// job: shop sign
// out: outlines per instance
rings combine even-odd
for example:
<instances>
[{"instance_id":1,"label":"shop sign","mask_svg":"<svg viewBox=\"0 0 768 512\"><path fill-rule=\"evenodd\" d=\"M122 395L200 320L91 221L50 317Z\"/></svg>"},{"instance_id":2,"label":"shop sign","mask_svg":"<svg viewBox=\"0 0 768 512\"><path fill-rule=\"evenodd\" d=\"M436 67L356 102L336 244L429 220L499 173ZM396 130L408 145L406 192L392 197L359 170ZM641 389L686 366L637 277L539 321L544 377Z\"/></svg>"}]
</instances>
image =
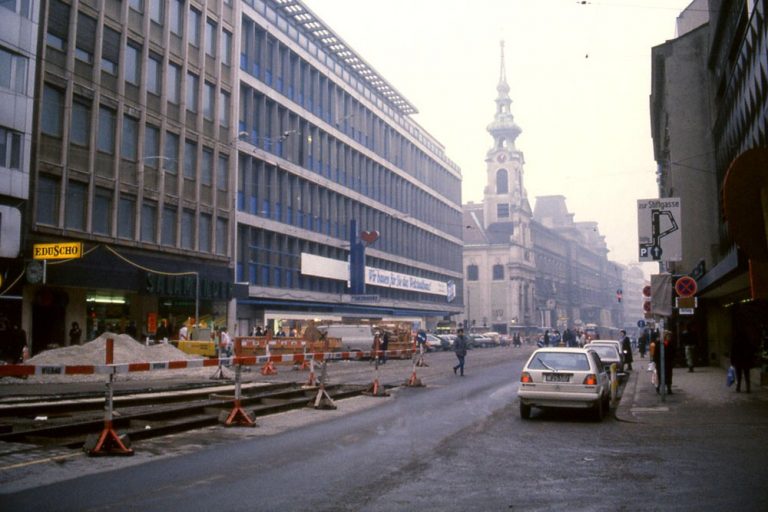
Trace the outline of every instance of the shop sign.
<instances>
[{"instance_id":1,"label":"shop sign","mask_svg":"<svg viewBox=\"0 0 768 512\"><path fill-rule=\"evenodd\" d=\"M81 242L61 242L63 243L34 244L33 249L33 258L36 260L56 260L81 258L83 253L82 249L83 245Z\"/></svg>"},{"instance_id":2,"label":"shop sign","mask_svg":"<svg viewBox=\"0 0 768 512\"><path fill-rule=\"evenodd\" d=\"M200 278L197 284L198 278L194 275L168 275L152 273L146 273L145 284L145 291L152 295L176 297L195 298L196 294L196 283L199 287L197 298L212 300L228 300L232 298L233 290L233 284L225 281L217 281Z\"/></svg>"}]
</instances>

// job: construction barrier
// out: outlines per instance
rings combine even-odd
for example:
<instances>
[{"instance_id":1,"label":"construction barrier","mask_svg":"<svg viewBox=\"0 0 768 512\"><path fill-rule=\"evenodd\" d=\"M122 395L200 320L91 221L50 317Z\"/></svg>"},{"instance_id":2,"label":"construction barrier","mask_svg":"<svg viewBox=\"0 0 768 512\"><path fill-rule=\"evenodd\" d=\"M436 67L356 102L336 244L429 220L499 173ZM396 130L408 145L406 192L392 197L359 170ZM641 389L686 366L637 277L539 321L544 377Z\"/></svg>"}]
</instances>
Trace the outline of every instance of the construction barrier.
<instances>
[{"instance_id":1,"label":"construction barrier","mask_svg":"<svg viewBox=\"0 0 768 512\"><path fill-rule=\"evenodd\" d=\"M253 416L241 406L241 367L282 363L292 363L303 366L307 363L310 370L308 386L314 387L314 362L322 362L322 371L318 386L318 392L312 403L316 409L336 409L335 404L325 388L328 361L373 359L375 363L374 378L368 394L372 396L389 396L379 381L378 366L379 357L396 358L412 357L414 362L411 376L406 385L412 386L424 386L416 377L416 357L412 347L406 350L329 352L282 354L245 355L241 340L235 340L235 355L231 357L149 362L113 363L113 339L107 338L105 364L87 365L36 365L22 364L0 365L0 377L17 377L59 375L107 375L107 384L104 427L101 433L96 437L89 436L83 448L90 456L111 455L133 455L133 451L129 446L130 440L121 438L113 427L113 382L116 375L138 372L212 367L235 366L235 393L232 412L223 412L220 421L227 426L256 426Z\"/></svg>"}]
</instances>

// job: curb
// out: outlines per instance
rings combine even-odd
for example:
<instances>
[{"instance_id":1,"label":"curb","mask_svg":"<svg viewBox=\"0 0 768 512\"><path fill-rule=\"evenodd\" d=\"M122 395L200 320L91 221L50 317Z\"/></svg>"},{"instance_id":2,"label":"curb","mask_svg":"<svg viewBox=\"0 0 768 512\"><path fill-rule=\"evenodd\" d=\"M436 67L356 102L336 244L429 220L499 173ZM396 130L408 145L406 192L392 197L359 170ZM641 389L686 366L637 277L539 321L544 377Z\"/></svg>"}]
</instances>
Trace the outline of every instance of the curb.
<instances>
[{"instance_id":1,"label":"curb","mask_svg":"<svg viewBox=\"0 0 768 512\"><path fill-rule=\"evenodd\" d=\"M623 389L617 406L614 413L617 420L622 422L635 423L642 423L637 419L632 412L634 405L637 400L637 393L638 373L642 373L642 370L634 370L626 373L628 373L628 379Z\"/></svg>"}]
</instances>

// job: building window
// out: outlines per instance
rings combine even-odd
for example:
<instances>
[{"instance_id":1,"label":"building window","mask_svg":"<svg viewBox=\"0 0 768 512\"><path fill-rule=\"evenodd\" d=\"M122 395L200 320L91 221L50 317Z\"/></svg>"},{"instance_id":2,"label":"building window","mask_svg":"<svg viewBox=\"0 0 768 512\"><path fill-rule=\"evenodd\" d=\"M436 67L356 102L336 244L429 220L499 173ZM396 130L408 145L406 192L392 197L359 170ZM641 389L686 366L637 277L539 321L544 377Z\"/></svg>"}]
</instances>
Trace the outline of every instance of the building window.
<instances>
[{"instance_id":1,"label":"building window","mask_svg":"<svg viewBox=\"0 0 768 512\"><path fill-rule=\"evenodd\" d=\"M202 156L201 169L201 173L200 180L202 185L208 186L212 186L213 172L213 151L207 148L203 148Z\"/></svg>"},{"instance_id":2,"label":"building window","mask_svg":"<svg viewBox=\"0 0 768 512\"><path fill-rule=\"evenodd\" d=\"M102 58L101 62L102 70L112 75L117 75L118 71L121 34L118 32L108 27L104 27L102 46Z\"/></svg>"},{"instance_id":3,"label":"building window","mask_svg":"<svg viewBox=\"0 0 768 512\"><path fill-rule=\"evenodd\" d=\"M185 178L194 180L196 176L197 160L197 145L194 141L186 140L184 150L184 165L183 174Z\"/></svg>"},{"instance_id":4,"label":"building window","mask_svg":"<svg viewBox=\"0 0 768 512\"><path fill-rule=\"evenodd\" d=\"M164 4L164 0L149 0L150 6L149 8L150 12L150 19L154 22L162 25L164 21L163 18L164 10L163 12Z\"/></svg>"},{"instance_id":5,"label":"building window","mask_svg":"<svg viewBox=\"0 0 768 512\"><path fill-rule=\"evenodd\" d=\"M87 184L72 180L69 181L65 204L65 226L66 228L84 231L85 229L87 190Z\"/></svg>"},{"instance_id":6,"label":"building window","mask_svg":"<svg viewBox=\"0 0 768 512\"><path fill-rule=\"evenodd\" d=\"M161 235L162 239L162 245L174 247L177 245L176 226L177 228L177 209L173 206L166 206L163 208L162 229Z\"/></svg>"},{"instance_id":7,"label":"building window","mask_svg":"<svg viewBox=\"0 0 768 512\"><path fill-rule=\"evenodd\" d=\"M0 88L7 89L22 94L26 93L27 76L27 60L25 57L9 52L0 47Z\"/></svg>"},{"instance_id":8,"label":"building window","mask_svg":"<svg viewBox=\"0 0 768 512\"><path fill-rule=\"evenodd\" d=\"M147 64L147 91L158 96L161 94L162 80L162 76L161 72L162 66L162 59L161 57L150 54Z\"/></svg>"},{"instance_id":9,"label":"building window","mask_svg":"<svg viewBox=\"0 0 768 512\"><path fill-rule=\"evenodd\" d=\"M99 234L108 235L111 233L112 213L112 199L113 191L109 189L97 187L94 200L93 217L93 232Z\"/></svg>"},{"instance_id":10,"label":"building window","mask_svg":"<svg viewBox=\"0 0 768 512\"><path fill-rule=\"evenodd\" d=\"M181 68L173 63L169 63L167 70L168 70L167 79L167 87L166 89L167 99L170 103L177 104L180 102L180 88Z\"/></svg>"},{"instance_id":11,"label":"building window","mask_svg":"<svg viewBox=\"0 0 768 512\"><path fill-rule=\"evenodd\" d=\"M91 115L90 105L80 100L74 100L72 107L72 112L70 136L70 143L85 147L89 146L91 131L90 127Z\"/></svg>"},{"instance_id":12,"label":"building window","mask_svg":"<svg viewBox=\"0 0 768 512\"><path fill-rule=\"evenodd\" d=\"M197 75L190 73L187 74L186 89L186 107L188 111L196 113L198 109L198 101L199 79Z\"/></svg>"},{"instance_id":13,"label":"building window","mask_svg":"<svg viewBox=\"0 0 768 512\"><path fill-rule=\"evenodd\" d=\"M170 11L169 15L170 21L170 32L179 36L183 36L183 22L184 2L183 0L170 0Z\"/></svg>"},{"instance_id":14,"label":"building window","mask_svg":"<svg viewBox=\"0 0 768 512\"><path fill-rule=\"evenodd\" d=\"M231 47L232 45L232 34L226 30L222 30L221 35L221 46L222 60L223 64L227 65L231 65L232 55Z\"/></svg>"},{"instance_id":15,"label":"building window","mask_svg":"<svg viewBox=\"0 0 768 512\"><path fill-rule=\"evenodd\" d=\"M212 218L210 214L202 213L199 218L199 228L198 232L199 240L199 251L209 253L211 252L211 238Z\"/></svg>"},{"instance_id":16,"label":"building window","mask_svg":"<svg viewBox=\"0 0 768 512\"><path fill-rule=\"evenodd\" d=\"M163 160L163 167L169 174L177 174L179 147L179 136L170 132L166 132L165 143L165 152Z\"/></svg>"},{"instance_id":17,"label":"building window","mask_svg":"<svg viewBox=\"0 0 768 512\"><path fill-rule=\"evenodd\" d=\"M143 13L144 9L144 0L129 0L129 7L133 10L140 13Z\"/></svg>"},{"instance_id":18,"label":"building window","mask_svg":"<svg viewBox=\"0 0 768 512\"><path fill-rule=\"evenodd\" d=\"M188 14L188 42L196 47L200 47L200 32L201 12L192 7L190 7Z\"/></svg>"},{"instance_id":19,"label":"building window","mask_svg":"<svg viewBox=\"0 0 768 512\"><path fill-rule=\"evenodd\" d=\"M125 81L133 85L139 86L141 82L141 55L142 51L141 47L136 45L133 43L126 44L125 55Z\"/></svg>"},{"instance_id":20,"label":"building window","mask_svg":"<svg viewBox=\"0 0 768 512\"><path fill-rule=\"evenodd\" d=\"M151 125L146 125L145 129L143 162L145 166L155 168L159 167L160 153L160 129Z\"/></svg>"},{"instance_id":21,"label":"building window","mask_svg":"<svg viewBox=\"0 0 768 512\"><path fill-rule=\"evenodd\" d=\"M70 6L58 0L52 0L49 4L48 19L48 31L46 37L46 44L51 47L63 52L67 50L67 43L69 35L69 22Z\"/></svg>"},{"instance_id":22,"label":"building window","mask_svg":"<svg viewBox=\"0 0 768 512\"><path fill-rule=\"evenodd\" d=\"M18 14L23 17L31 20L31 10L32 2L28 0L0 0L0 6Z\"/></svg>"},{"instance_id":23,"label":"building window","mask_svg":"<svg viewBox=\"0 0 768 512\"><path fill-rule=\"evenodd\" d=\"M90 17L79 11L78 15L76 41L76 46L75 57L79 60L89 64L93 64L93 56L95 49L95 42L97 22L96 19Z\"/></svg>"},{"instance_id":24,"label":"building window","mask_svg":"<svg viewBox=\"0 0 768 512\"><path fill-rule=\"evenodd\" d=\"M470 281L477 281L479 278L479 269L477 265L472 264L467 266L467 280Z\"/></svg>"},{"instance_id":25,"label":"building window","mask_svg":"<svg viewBox=\"0 0 768 512\"><path fill-rule=\"evenodd\" d=\"M141 241L145 242L156 243L157 239L157 204L153 201L145 201L142 206L141 223Z\"/></svg>"},{"instance_id":26,"label":"building window","mask_svg":"<svg viewBox=\"0 0 768 512\"><path fill-rule=\"evenodd\" d=\"M184 249L194 250L194 231L195 233L194 224L195 214L194 210L184 209L182 213L181 238L181 247Z\"/></svg>"},{"instance_id":27,"label":"building window","mask_svg":"<svg viewBox=\"0 0 768 512\"><path fill-rule=\"evenodd\" d=\"M121 195L118 204L118 220L117 233L118 237L126 239L133 239L135 235L135 210L136 200L134 196L125 195Z\"/></svg>"},{"instance_id":28,"label":"building window","mask_svg":"<svg viewBox=\"0 0 768 512\"><path fill-rule=\"evenodd\" d=\"M38 178L36 200L37 223L53 226L57 226L59 219L60 185L60 178L42 174Z\"/></svg>"},{"instance_id":29,"label":"building window","mask_svg":"<svg viewBox=\"0 0 768 512\"><path fill-rule=\"evenodd\" d=\"M504 194L508 193L508 175L507 170L503 169L499 169L496 174L496 194Z\"/></svg>"},{"instance_id":30,"label":"building window","mask_svg":"<svg viewBox=\"0 0 768 512\"><path fill-rule=\"evenodd\" d=\"M0 167L19 170L21 166L21 156L22 134L15 131L0 127Z\"/></svg>"},{"instance_id":31,"label":"building window","mask_svg":"<svg viewBox=\"0 0 768 512\"><path fill-rule=\"evenodd\" d=\"M220 93L219 110L219 122L222 127L229 127L229 122L230 116L229 112L230 106L230 94L222 90Z\"/></svg>"},{"instance_id":32,"label":"building window","mask_svg":"<svg viewBox=\"0 0 768 512\"><path fill-rule=\"evenodd\" d=\"M206 81L204 84L203 105L203 115L206 120L210 121L214 120L215 87L215 85L210 83Z\"/></svg>"},{"instance_id":33,"label":"building window","mask_svg":"<svg viewBox=\"0 0 768 512\"><path fill-rule=\"evenodd\" d=\"M218 159L217 180L217 189L224 192L228 191L229 175L228 161L228 157L224 155L220 155Z\"/></svg>"},{"instance_id":34,"label":"building window","mask_svg":"<svg viewBox=\"0 0 768 512\"><path fill-rule=\"evenodd\" d=\"M115 112L111 109L101 106L99 110L98 139L98 143L97 147L99 151L108 154L114 154L115 148L115 128L116 124L115 119Z\"/></svg>"},{"instance_id":35,"label":"building window","mask_svg":"<svg viewBox=\"0 0 768 512\"><path fill-rule=\"evenodd\" d=\"M124 116L123 121L123 131L121 139L121 158L134 162L138 159L138 128L139 120L128 116Z\"/></svg>"},{"instance_id":36,"label":"building window","mask_svg":"<svg viewBox=\"0 0 768 512\"><path fill-rule=\"evenodd\" d=\"M205 35L205 50L207 55L215 58L216 54L217 34L217 24L213 21L208 18L206 22Z\"/></svg>"},{"instance_id":37,"label":"building window","mask_svg":"<svg viewBox=\"0 0 768 512\"><path fill-rule=\"evenodd\" d=\"M46 84L44 89L42 115L42 130L44 134L56 137L62 137L63 101L63 94L60 90Z\"/></svg>"},{"instance_id":38,"label":"building window","mask_svg":"<svg viewBox=\"0 0 768 512\"><path fill-rule=\"evenodd\" d=\"M510 214L510 208L509 204L505 203L500 203L502 204L497 204L497 217L500 218L509 218Z\"/></svg>"},{"instance_id":39,"label":"building window","mask_svg":"<svg viewBox=\"0 0 768 512\"><path fill-rule=\"evenodd\" d=\"M222 218L218 217L216 221L216 254L223 255L227 255L228 253L227 246L228 248L228 222L226 218Z\"/></svg>"},{"instance_id":40,"label":"building window","mask_svg":"<svg viewBox=\"0 0 768 512\"><path fill-rule=\"evenodd\" d=\"M492 279L495 280L503 280L504 278L504 266L500 264L495 264L492 268Z\"/></svg>"}]
</instances>

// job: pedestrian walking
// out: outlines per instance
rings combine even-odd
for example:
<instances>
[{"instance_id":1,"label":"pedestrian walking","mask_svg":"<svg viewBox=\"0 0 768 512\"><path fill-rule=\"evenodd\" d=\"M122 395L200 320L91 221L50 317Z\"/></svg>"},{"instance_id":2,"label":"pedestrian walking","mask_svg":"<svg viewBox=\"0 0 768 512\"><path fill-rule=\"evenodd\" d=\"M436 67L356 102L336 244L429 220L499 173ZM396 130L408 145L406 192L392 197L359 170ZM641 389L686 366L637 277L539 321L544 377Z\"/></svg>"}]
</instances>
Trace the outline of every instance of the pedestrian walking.
<instances>
[{"instance_id":1,"label":"pedestrian walking","mask_svg":"<svg viewBox=\"0 0 768 512\"><path fill-rule=\"evenodd\" d=\"M731 363L735 370L736 376L736 393L741 391L742 378L745 382L746 392L751 393L750 369L754 363L755 357L755 351L749 339L742 333L738 333L732 342L731 355Z\"/></svg>"},{"instance_id":2,"label":"pedestrian walking","mask_svg":"<svg viewBox=\"0 0 768 512\"><path fill-rule=\"evenodd\" d=\"M646 357L645 356L649 340L648 337L647 330L643 330L643 332L640 336L638 340L638 350L642 358Z\"/></svg>"},{"instance_id":3,"label":"pedestrian walking","mask_svg":"<svg viewBox=\"0 0 768 512\"><path fill-rule=\"evenodd\" d=\"M463 329L459 328L457 331L457 336L454 342L453 348L458 360L458 364L453 367L454 375L459 371L459 375L464 376L464 371L465 359L467 351L468 342Z\"/></svg>"},{"instance_id":4,"label":"pedestrian walking","mask_svg":"<svg viewBox=\"0 0 768 512\"><path fill-rule=\"evenodd\" d=\"M633 356L631 342L630 338L626 334L626 330L621 330L620 333L622 351L624 356L624 364L627 370L632 371Z\"/></svg>"},{"instance_id":5,"label":"pedestrian walking","mask_svg":"<svg viewBox=\"0 0 768 512\"><path fill-rule=\"evenodd\" d=\"M381 352L380 360L380 364L386 364L387 360L386 351L388 350L389 338L389 334L387 331L383 331L383 334L381 338L380 348Z\"/></svg>"}]
</instances>

